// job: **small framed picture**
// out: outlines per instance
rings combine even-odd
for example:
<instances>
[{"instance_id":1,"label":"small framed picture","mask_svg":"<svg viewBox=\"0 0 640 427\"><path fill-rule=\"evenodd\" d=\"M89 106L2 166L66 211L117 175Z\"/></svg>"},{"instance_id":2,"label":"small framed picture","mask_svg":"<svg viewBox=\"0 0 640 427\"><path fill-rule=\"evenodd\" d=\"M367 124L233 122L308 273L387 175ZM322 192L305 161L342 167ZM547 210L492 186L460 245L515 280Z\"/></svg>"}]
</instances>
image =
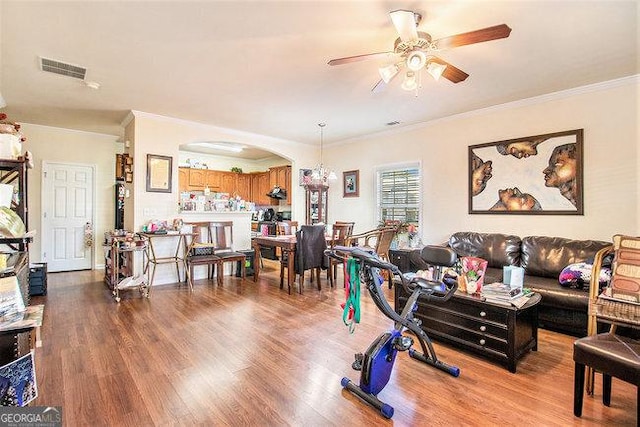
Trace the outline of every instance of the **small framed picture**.
<instances>
[{"instance_id":1,"label":"small framed picture","mask_svg":"<svg viewBox=\"0 0 640 427\"><path fill-rule=\"evenodd\" d=\"M354 170L352 171L347 171L343 172L343 197L359 197L359 170Z\"/></svg>"},{"instance_id":2,"label":"small framed picture","mask_svg":"<svg viewBox=\"0 0 640 427\"><path fill-rule=\"evenodd\" d=\"M147 165L146 188L146 192L159 192L172 193L172 157L159 155L147 154Z\"/></svg>"},{"instance_id":3,"label":"small framed picture","mask_svg":"<svg viewBox=\"0 0 640 427\"><path fill-rule=\"evenodd\" d=\"M306 185L311 184L312 169L299 169L299 185L302 186Z\"/></svg>"}]
</instances>

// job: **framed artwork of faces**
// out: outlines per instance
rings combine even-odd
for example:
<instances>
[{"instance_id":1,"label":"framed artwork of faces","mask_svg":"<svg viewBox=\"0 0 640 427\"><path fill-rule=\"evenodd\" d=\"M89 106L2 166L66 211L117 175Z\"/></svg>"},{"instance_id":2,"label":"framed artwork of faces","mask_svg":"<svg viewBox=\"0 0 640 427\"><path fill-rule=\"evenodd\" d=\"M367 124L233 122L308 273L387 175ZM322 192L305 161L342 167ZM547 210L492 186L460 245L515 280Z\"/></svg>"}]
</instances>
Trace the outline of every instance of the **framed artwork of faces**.
<instances>
[{"instance_id":1,"label":"framed artwork of faces","mask_svg":"<svg viewBox=\"0 0 640 427\"><path fill-rule=\"evenodd\" d=\"M468 146L469 178L469 214L511 214L530 215L543 214L566 215L583 215L583 129L567 131Z\"/></svg>"}]
</instances>

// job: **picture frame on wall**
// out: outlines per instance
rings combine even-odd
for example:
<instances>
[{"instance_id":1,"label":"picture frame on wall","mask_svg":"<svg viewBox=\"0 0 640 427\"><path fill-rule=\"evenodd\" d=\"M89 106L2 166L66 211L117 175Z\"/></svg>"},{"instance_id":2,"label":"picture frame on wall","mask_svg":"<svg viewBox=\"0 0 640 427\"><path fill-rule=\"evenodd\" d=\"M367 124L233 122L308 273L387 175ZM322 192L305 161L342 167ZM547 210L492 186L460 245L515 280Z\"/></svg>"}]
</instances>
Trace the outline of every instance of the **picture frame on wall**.
<instances>
[{"instance_id":1,"label":"picture frame on wall","mask_svg":"<svg viewBox=\"0 0 640 427\"><path fill-rule=\"evenodd\" d=\"M468 197L470 214L568 215L584 215L583 196L583 129L572 130L468 146Z\"/></svg>"},{"instance_id":2,"label":"picture frame on wall","mask_svg":"<svg viewBox=\"0 0 640 427\"><path fill-rule=\"evenodd\" d=\"M153 192L172 193L172 157L152 154L147 154L146 192Z\"/></svg>"},{"instance_id":3,"label":"picture frame on wall","mask_svg":"<svg viewBox=\"0 0 640 427\"><path fill-rule=\"evenodd\" d=\"M359 197L359 170L352 170L343 172L343 197Z\"/></svg>"},{"instance_id":4,"label":"picture frame on wall","mask_svg":"<svg viewBox=\"0 0 640 427\"><path fill-rule=\"evenodd\" d=\"M312 169L299 169L299 186L303 186L306 185L311 184Z\"/></svg>"}]
</instances>

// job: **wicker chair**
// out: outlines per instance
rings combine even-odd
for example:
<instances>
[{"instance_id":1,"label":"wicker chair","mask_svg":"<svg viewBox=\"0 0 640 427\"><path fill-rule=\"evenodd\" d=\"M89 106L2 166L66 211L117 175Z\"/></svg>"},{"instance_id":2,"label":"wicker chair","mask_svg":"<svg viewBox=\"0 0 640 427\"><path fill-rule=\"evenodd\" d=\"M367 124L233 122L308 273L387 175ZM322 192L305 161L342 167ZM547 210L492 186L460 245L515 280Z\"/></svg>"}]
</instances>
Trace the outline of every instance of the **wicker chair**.
<instances>
[{"instance_id":1,"label":"wicker chair","mask_svg":"<svg viewBox=\"0 0 640 427\"><path fill-rule=\"evenodd\" d=\"M347 242L347 246L357 246L373 250L382 260L389 261L389 250L392 242L398 231L398 227L394 225L392 226L385 226L359 234L355 234L351 235ZM389 279L389 287L392 288L392 281L390 276Z\"/></svg>"}]
</instances>

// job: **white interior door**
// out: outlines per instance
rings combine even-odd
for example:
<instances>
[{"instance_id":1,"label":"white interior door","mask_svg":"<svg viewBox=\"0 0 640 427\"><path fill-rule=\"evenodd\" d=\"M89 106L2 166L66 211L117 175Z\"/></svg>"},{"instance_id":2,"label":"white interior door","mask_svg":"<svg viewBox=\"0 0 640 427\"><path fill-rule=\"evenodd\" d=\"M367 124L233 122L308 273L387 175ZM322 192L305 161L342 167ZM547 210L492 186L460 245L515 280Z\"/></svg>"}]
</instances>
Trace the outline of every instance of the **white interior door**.
<instances>
[{"instance_id":1,"label":"white interior door","mask_svg":"<svg viewBox=\"0 0 640 427\"><path fill-rule=\"evenodd\" d=\"M91 269L93 256L92 247L85 244L85 228L87 224L93 225L94 218L94 167L87 165L43 162L42 189L42 261L47 262L48 272Z\"/></svg>"}]
</instances>

